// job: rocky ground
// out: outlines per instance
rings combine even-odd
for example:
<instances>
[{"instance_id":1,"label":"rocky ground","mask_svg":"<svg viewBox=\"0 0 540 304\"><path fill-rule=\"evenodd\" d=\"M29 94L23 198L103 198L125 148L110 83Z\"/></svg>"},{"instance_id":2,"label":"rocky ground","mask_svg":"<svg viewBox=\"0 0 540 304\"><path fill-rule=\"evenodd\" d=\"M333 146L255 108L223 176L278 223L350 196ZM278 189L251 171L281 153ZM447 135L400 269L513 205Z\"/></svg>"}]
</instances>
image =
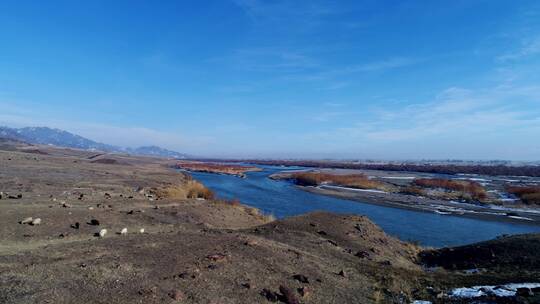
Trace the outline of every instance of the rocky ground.
<instances>
[{"instance_id":1,"label":"rocky ground","mask_svg":"<svg viewBox=\"0 0 540 304\"><path fill-rule=\"evenodd\" d=\"M518 282L536 282L540 276L538 257L540 237L536 235L507 239L456 249L460 254L448 256L450 249L426 250L390 237L365 217L316 213L275 221L246 206L225 202L181 197L181 188L189 184L189 177L169 168L172 164L168 160L106 154L3 142L0 146L0 266L0 303L353 303L409 303L415 300L429 300L435 303L463 302L447 295L453 287ZM518 297L495 300L533 303L540 292L529 290ZM179 191L159 191L173 187ZM177 193L168 196L161 193Z\"/></svg>"}]
</instances>

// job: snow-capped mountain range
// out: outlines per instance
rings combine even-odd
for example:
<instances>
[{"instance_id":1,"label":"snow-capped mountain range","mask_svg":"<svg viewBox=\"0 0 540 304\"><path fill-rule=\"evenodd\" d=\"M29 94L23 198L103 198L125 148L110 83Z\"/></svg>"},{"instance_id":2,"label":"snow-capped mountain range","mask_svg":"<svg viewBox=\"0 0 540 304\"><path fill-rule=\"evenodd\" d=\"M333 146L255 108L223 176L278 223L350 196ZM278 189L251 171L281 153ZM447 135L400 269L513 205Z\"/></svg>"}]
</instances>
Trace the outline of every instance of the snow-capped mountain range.
<instances>
[{"instance_id":1,"label":"snow-capped mountain range","mask_svg":"<svg viewBox=\"0 0 540 304\"><path fill-rule=\"evenodd\" d=\"M59 129L44 127L35 127L13 128L0 126L0 138L7 138L14 139L34 144L52 145L57 146L88 150L96 150L108 152L128 153L135 155L141 155L183 159L187 157L185 154L169 150L156 146L144 146L136 148L127 148L100 143L78 135Z\"/></svg>"}]
</instances>

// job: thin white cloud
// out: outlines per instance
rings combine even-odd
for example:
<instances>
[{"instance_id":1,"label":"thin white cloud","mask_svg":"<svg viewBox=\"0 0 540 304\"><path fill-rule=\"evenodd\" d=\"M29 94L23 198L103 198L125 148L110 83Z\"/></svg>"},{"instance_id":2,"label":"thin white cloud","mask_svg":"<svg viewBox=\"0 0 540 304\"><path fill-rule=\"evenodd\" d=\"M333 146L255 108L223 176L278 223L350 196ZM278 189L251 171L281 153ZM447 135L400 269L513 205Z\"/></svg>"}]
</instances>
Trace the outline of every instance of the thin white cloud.
<instances>
[{"instance_id":1,"label":"thin white cloud","mask_svg":"<svg viewBox=\"0 0 540 304\"><path fill-rule=\"evenodd\" d=\"M539 158L532 153L540 148L540 142L532 140L540 134L540 109L536 107L527 107L528 104L540 104L540 86L506 86L487 89L470 90L459 88L450 88L435 96L433 101L400 107L367 111L358 122L347 127L343 127L307 135L304 139L310 142L325 142L330 146L340 146L342 150L348 148L353 151L367 150L372 152L387 146L392 150L385 151L385 156L398 158L402 149L409 149L414 157L436 157L445 156L452 157L452 152L457 157L465 155L474 155L478 158L494 157L507 158ZM528 140L525 147L516 148L512 154L507 153L509 143L519 140ZM468 142L469 146L456 147L457 142ZM419 149L414 156L414 146Z\"/></svg>"},{"instance_id":2,"label":"thin white cloud","mask_svg":"<svg viewBox=\"0 0 540 304\"><path fill-rule=\"evenodd\" d=\"M316 81L327 81L333 79L338 79L355 74L362 74L384 72L395 69L415 65L423 60L416 58L393 57L382 60L335 68L330 68L322 66L317 70L306 73L302 73L290 74L283 77L284 80L293 81L309 82Z\"/></svg>"},{"instance_id":3,"label":"thin white cloud","mask_svg":"<svg viewBox=\"0 0 540 304\"><path fill-rule=\"evenodd\" d=\"M525 58L531 56L540 55L540 36L538 36L533 38L522 41L521 45L518 49L508 53L502 55L496 58L501 62L512 61Z\"/></svg>"}]
</instances>

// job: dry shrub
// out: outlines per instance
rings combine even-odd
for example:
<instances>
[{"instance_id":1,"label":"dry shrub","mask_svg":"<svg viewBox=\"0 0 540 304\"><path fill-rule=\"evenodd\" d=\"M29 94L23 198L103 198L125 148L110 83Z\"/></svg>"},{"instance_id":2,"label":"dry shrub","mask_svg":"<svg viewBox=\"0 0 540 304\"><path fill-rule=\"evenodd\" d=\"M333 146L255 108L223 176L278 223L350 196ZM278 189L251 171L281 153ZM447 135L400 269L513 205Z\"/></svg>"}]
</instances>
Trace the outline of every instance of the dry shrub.
<instances>
[{"instance_id":1,"label":"dry shrub","mask_svg":"<svg viewBox=\"0 0 540 304\"><path fill-rule=\"evenodd\" d=\"M510 193L513 194L520 198L523 203L529 205L533 204L540 205L540 186L509 186L505 189Z\"/></svg>"},{"instance_id":2,"label":"dry shrub","mask_svg":"<svg viewBox=\"0 0 540 304\"><path fill-rule=\"evenodd\" d=\"M317 172L300 172L292 174L291 179L293 179L297 185L306 186L317 186L324 183L351 188L364 189L373 189L388 190L388 185L379 181L369 179L368 177L362 174L345 174L341 175Z\"/></svg>"},{"instance_id":3,"label":"dry shrub","mask_svg":"<svg viewBox=\"0 0 540 304\"><path fill-rule=\"evenodd\" d=\"M197 181L193 180L191 180L187 182L187 198L195 198L212 199L214 198L214 194L211 190L207 188L202 184Z\"/></svg>"},{"instance_id":4,"label":"dry shrub","mask_svg":"<svg viewBox=\"0 0 540 304\"><path fill-rule=\"evenodd\" d=\"M440 188L451 191L456 192L459 198L466 200L484 201L488 198L487 193L484 187L478 183L473 181L461 180L439 179L432 179L422 178L420 179L415 179L412 183L416 186L427 188Z\"/></svg>"},{"instance_id":5,"label":"dry shrub","mask_svg":"<svg viewBox=\"0 0 540 304\"><path fill-rule=\"evenodd\" d=\"M418 196L424 196L426 195L425 191L421 188L417 186L409 185L401 190L401 193Z\"/></svg>"},{"instance_id":6,"label":"dry shrub","mask_svg":"<svg viewBox=\"0 0 540 304\"><path fill-rule=\"evenodd\" d=\"M158 197L163 197L175 199L194 199L198 198L209 199L214 199L214 193L199 182L191 179L189 179L183 184L170 186L158 189L154 191Z\"/></svg>"}]
</instances>

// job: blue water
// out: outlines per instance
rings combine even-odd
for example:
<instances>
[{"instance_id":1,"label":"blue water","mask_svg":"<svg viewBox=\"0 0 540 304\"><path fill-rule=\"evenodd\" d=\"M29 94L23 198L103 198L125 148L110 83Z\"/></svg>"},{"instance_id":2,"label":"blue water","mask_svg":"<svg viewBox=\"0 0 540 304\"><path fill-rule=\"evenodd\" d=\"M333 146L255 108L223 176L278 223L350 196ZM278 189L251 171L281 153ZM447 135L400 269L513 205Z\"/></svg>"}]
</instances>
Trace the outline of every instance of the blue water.
<instances>
[{"instance_id":1,"label":"blue water","mask_svg":"<svg viewBox=\"0 0 540 304\"><path fill-rule=\"evenodd\" d=\"M417 211L374 205L336 198L307 192L297 188L288 181L275 181L268 178L270 174L287 169L281 167L261 166L265 171L248 173L245 179L227 175L221 175L206 173L191 173L193 177L201 182L214 191L219 198L230 199L237 198L243 203L260 209L267 214L272 214L279 218L298 215L317 210L365 215L381 227L389 234L406 241L417 241L424 245L438 247L460 245L494 238L503 234L516 234L534 232L540 232L540 226L489 221Z\"/></svg>"}]
</instances>

